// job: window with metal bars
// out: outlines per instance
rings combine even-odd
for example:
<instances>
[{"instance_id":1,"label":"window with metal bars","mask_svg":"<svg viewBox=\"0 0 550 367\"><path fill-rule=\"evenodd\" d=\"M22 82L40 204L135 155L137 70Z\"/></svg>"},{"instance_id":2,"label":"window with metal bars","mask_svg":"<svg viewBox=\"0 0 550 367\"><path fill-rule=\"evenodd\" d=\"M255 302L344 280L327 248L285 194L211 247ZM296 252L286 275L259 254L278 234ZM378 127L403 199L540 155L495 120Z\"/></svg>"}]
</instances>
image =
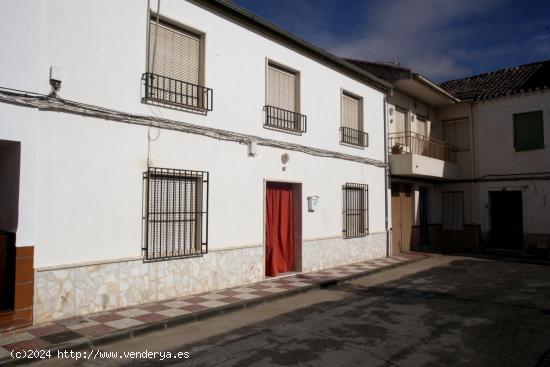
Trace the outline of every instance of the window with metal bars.
<instances>
[{"instance_id":1,"label":"window with metal bars","mask_svg":"<svg viewBox=\"0 0 550 367\"><path fill-rule=\"evenodd\" d=\"M350 238L366 236L368 233L368 185L364 184L346 183L343 187L343 233L345 238Z\"/></svg>"},{"instance_id":2,"label":"window with metal bars","mask_svg":"<svg viewBox=\"0 0 550 367\"><path fill-rule=\"evenodd\" d=\"M306 132L306 127L307 117L299 113L300 108L299 103L299 73L279 66L269 62L267 68L267 79L266 100L267 104L264 106L265 118L264 127L299 134Z\"/></svg>"},{"instance_id":3,"label":"window with metal bars","mask_svg":"<svg viewBox=\"0 0 550 367\"><path fill-rule=\"evenodd\" d=\"M203 48L203 35L177 27L162 20L157 21L155 14L150 20L147 59L147 72L143 74L142 78L144 82L145 94L142 102L157 104L170 107L206 111L212 110L212 90L203 86L203 67L204 63Z\"/></svg>"},{"instance_id":4,"label":"window with metal bars","mask_svg":"<svg viewBox=\"0 0 550 367\"><path fill-rule=\"evenodd\" d=\"M143 248L145 260L162 260L160 259L200 256L207 253L208 233L208 172L150 167L143 175L144 195L144 221Z\"/></svg>"},{"instance_id":5,"label":"window with metal bars","mask_svg":"<svg viewBox=\"0 0 550 367\"><path fill-rule=\"evenodd\" d=\"M341 99L341 113L340 142L342 143L359 147L364 147L368 146L368 134L363 131L363 99L348 92L342 90Z\"/></svg>"}]
</instances>

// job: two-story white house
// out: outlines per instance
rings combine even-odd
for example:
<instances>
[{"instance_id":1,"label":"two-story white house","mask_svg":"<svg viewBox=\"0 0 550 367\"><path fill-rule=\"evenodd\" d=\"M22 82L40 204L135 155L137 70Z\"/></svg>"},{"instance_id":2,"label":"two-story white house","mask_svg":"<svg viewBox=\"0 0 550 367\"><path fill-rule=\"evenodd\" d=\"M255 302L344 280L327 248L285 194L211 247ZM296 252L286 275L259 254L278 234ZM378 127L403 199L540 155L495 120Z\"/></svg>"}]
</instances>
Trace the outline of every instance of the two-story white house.
<instances>
[{"instance_id":1,"label":"two-story white house","mask_svg":"<svg viewBox=\"0 0 550 367\"><path fill-rule=\"evenodd\" d=\"M388 255L391 251L388 232L389 202L385 121L385 99L391 84L314 46L225 0L106 1L10 1L1 4L0 38L5 52L0 60L0 284L0 322L35 323L249 283L291 272L307 272Z\"/></svg>"}]
</instances>

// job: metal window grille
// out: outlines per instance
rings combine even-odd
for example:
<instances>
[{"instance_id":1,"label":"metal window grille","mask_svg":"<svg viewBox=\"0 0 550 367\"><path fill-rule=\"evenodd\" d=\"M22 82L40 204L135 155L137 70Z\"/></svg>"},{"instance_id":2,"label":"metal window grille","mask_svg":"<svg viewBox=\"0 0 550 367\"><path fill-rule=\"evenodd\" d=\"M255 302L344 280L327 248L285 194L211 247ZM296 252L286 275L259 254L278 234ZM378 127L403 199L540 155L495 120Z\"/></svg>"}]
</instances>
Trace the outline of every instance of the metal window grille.
<instances>
[{"instance_id":1,"label":"metal window grille","mask_svg":"<svg viewBox=\"0 0 550 367\"><path fill-rule=\"evenodd\" d=\"M150 73L144 73L142 77L145 93L142 102L155 104L177 108L187 108L193 110L208 111L212 111L213 107L213 91L209 88L156 74Z\"/></svg>"},{"instance_id":2,"label":"metal window grille","mask_svg":"<svg viewBox=\"0 0 550 367\"><path fill-rule=\"evenodd\" d=\"M360 147L368 147L368 134L362 131L349 128L345 127L341 127L340 130L341 134L340 139L341 143L359 146Z\"/></svg>"},{"instance_id":3,"label":"metal window grille","mask_svg":"<svg viewBox=\"0 0 550 367\"><path fill-rule=\"evenodd\" d=\"M364 184L346 183L343 187L343 233L345 238L363 237L368 234L369 221L368 220L368 185Z\"/></svg>"},{"instance_id":4,"label":"metal window grille","mask_svg":"<svg viewBox=\"0 0 550 367\"><path fill-rule=\"evenodd\" d=\"M292 132L298 134L306 132L307 128L307 118L305 115L268 105L269 106L264 106L265 120L264 126L272 129Z\"/></svg>"},{"instance_id":5,"label":"metal window grille","mask_svg":"<svg viewBox=\"0 0 550 367\"><path fill-rule=\"evenodd\" d=\"M201 85L201 50L202 36L161 22L157 25L156 21L152 19L149 25L148 56L147 72L142 75L144 86L144 95L141 102L179 109L188 109L202 112L211 111L213 103L213 90Z\"/></svg>"},{"instance_id":6,"label":"metal window grille","mask_svg":"<svg viewBox=\"0 0 550 367\"><path fill-rule=\"evenodd\" d=\"M144 195L144 221L143 248L145 260L158 260L173 258L200 256L207 253L208 243L208 172L150 167L143 175Z\"/></svg>"}]
</instances>

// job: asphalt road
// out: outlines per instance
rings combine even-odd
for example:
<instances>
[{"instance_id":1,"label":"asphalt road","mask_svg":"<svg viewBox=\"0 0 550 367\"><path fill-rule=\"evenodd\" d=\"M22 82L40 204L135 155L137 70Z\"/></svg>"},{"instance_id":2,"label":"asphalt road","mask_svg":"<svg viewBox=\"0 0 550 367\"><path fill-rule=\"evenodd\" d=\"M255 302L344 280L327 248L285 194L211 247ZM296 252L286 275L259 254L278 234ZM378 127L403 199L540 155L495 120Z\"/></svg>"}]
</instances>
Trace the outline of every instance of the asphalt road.
<instances>
[{"instance_id":1,"label":"asphalt road","mask_svg":"<svg viewBox=\"0 0 550 367\"><path fill-rule=\"evenodd\" d=\"M152 334L102 347L106 351L139 350L168 350L172 352L188 352L190 358L160 361L156 359L125 361L115 360L96 361L95 365L129 365L136 366L167 365L196 366L406 366L491 366L550 367L550 266L457 257L438 257L330 288L279 301L222 317Z\"/></svg>"}]
</instances>

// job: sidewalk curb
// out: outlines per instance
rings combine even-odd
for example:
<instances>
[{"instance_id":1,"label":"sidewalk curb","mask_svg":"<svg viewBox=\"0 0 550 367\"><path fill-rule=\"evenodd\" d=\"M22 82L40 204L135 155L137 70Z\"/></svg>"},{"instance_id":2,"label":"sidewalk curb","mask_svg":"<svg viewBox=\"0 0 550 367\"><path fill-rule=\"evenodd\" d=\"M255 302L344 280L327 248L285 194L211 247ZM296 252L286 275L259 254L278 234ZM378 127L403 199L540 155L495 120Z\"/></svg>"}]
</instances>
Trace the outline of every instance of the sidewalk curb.
<instances>
[{"instance_id":1,"label":"sidewalk curb","mask_svg":"<svg viewBox=\"0 0 550 367\"><path fill-rule=\"evenodd\" d=\"M142 325L132 327L97 337L85 337L63 344L50 347L51 354L57 356L57 352L66 350L79 351L104 345L117 341L131 338L189 323L200 321L257 306L263 304L309 292L313 290L329 288L345 282L382 272L388 270L425 260L438 255L424 254L425 256L415 259L411 259L358 273L349 275L335 279L330 279L317 281L313 284L297 289L291 289L287 291L273 294L259 298L248 300L211 309L204 310L184 315L172 317ZM9 366L33 363L41 359L14 359L9 356L0 359L0 366Z\"/></svg>"}]
</instances>

